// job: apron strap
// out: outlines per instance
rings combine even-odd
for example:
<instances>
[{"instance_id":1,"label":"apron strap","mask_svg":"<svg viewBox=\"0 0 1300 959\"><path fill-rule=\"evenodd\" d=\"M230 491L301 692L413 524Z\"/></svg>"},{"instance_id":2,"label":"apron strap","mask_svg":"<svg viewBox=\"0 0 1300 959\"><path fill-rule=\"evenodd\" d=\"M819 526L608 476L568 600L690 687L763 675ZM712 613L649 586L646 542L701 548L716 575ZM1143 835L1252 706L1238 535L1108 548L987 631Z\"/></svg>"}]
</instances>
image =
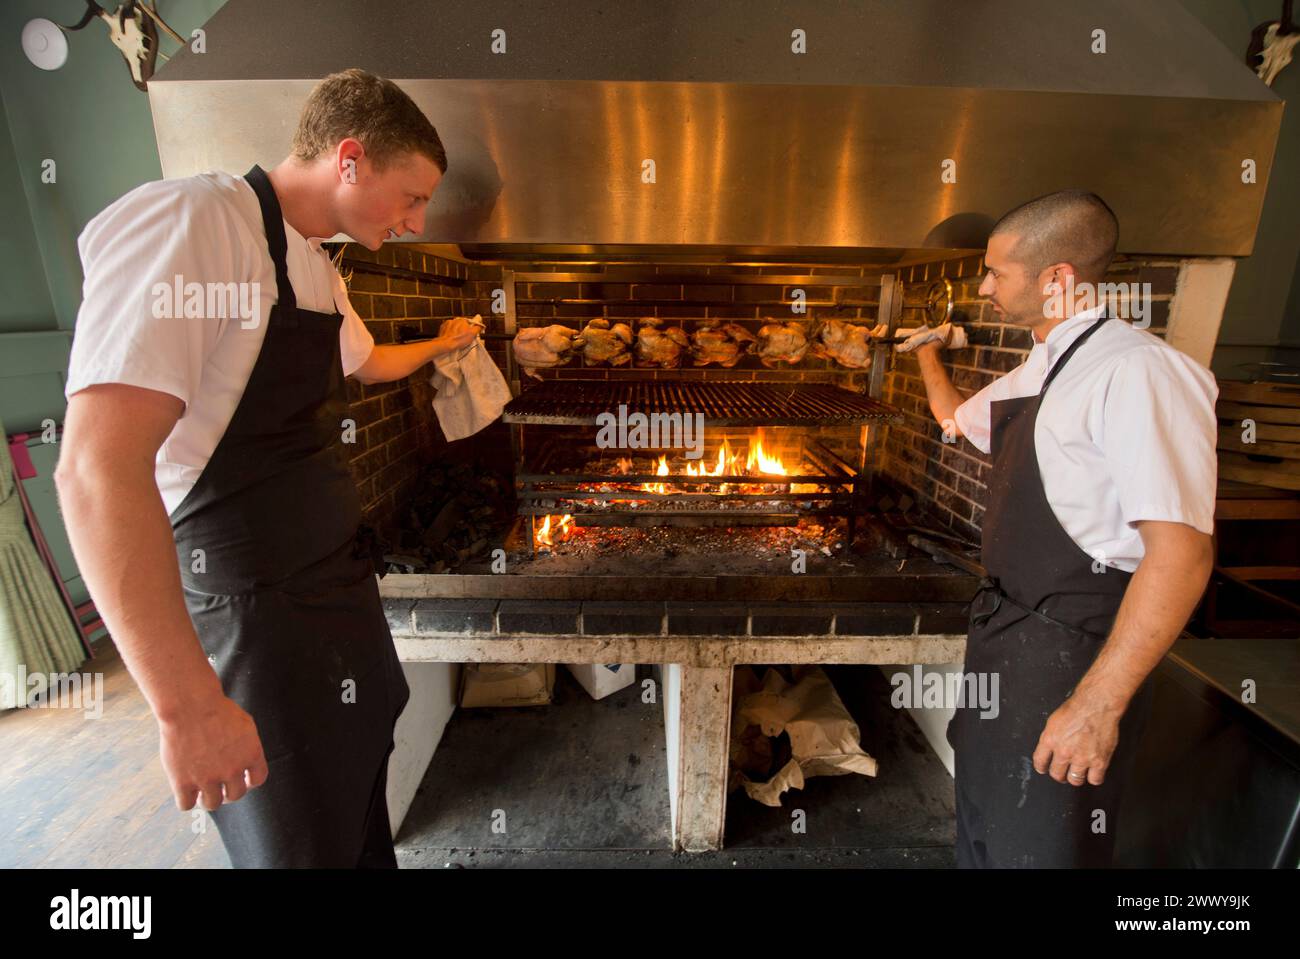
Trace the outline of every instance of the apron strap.
<instances>
[{"instance_id":1,"label":"apron strap","mask_svg":"<svg viewBox=\"0 0 1300 959\"><path fill-rule=\"evenodd\" d=\"M282 211L273 187L267 175L258 164L254 164L245 177L256 193L261 210L270 254L275 267L277 286L277 303L282 311L291 313L296 310L296 298L288 278L286 257L287 244Z\"/></svg>"},{"instance_id":2,"label":"apron strap","mask_svg":"<svg viewBox=\"0 0 1300 959\"><path fill-rule=\"evenodd\" d=\"M1005 592L996 577L985 576L980 579L978 591L968 605L968 611L972 612L971 623L977 626L983 626L999 609L1003 600L1027 614L1035 616L1041 621L1061 628L1080 638L1095 640L1105 640L1108 636L1089 631L1047 615L1018 601ZM974 603L986 592L993 592L994 600L992 608L973 614Z\"/></svg>"},{"instance_id":3,"label":"apron strap","mask_svg":"<svg viewBox=\"0 0 1300 959\"><path fill-rule=\"evenodd\" d=\"M1104 308L1102 314L1092 326L1075 339L1054 365L1046 378L1040 392L1040 397L1044 394L1052 381L1077 349L1109 318Z\"/></svg>"}]
</instances>

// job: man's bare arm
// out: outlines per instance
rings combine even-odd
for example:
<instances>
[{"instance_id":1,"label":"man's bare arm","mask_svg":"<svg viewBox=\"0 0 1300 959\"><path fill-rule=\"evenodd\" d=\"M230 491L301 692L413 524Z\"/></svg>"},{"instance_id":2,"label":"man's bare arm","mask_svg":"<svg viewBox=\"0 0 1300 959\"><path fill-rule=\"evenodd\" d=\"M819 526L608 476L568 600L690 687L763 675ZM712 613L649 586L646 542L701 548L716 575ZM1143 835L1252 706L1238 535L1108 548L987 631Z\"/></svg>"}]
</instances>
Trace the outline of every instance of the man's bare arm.
<instances>
[{"instance_id":1,"label":"man's bare arm","mask_svg":"<svg viewBox=\"0 0 1300 959\"><path fill-rule=\"evenodd\" d=\"M79 391L70 398L55 480L65 524L78 567L119 652L154 713L160 727L163 761L180 808L189 810L200 792L208 809L221 805L223 783L229 802L245 793L244 768L253 773L251 785L260 785L267 772L252 719L224 695L218 677L207 660L186 610L171 525L154 478L155 455L184 409L181 400L167 393L121 384L99 384Z\"/></svg>"},{"instance_id":2,"label":"man's bare arm","mask_svg":"<svg viewBox=\"0 0 1300 959\"><path fill-rule=\"evenodd\" d=\"M443 322L439 337L406 344L375 345L365 363L352 374L360 383L388 382L405 378L424 365L444 354L458 350L472 343L478 334L478 328L472 326L462 317Z\"/></svg>"},{"instance_id":3,"label":"man's bare arm","mask_svg":"<svg viewBox=\"0 0 1300 959\"><path fill-rule=\"evenodd\" d=\"M1144 553L1121 602L1113 629L1096 659L1067 700L1049 719L1033 757L1034 769L1064 783L1068 767L1089 768L1087 782L1099 785L1118 741L1118 723L1136 691L1174 643L1202 596L1213 566L1213 550L1210 536L1178 522L1142 521L1136 524L1144 544Z\"/></svg>"},{"instance_id":4,"label":"man's bare arm","mask_svg":"<svg viewBox=\"0 0 1300 959\"><path fill-rule=\"evenodd\" d=\"M914 350L921 371L932 413L941 427L957 436L962 435L954 417L956 409L966 400L952 383L939 358L942 347L936 341L919 346Z\"/></svg>"},{"instance_id":5,"label":"man's bare arm","mask_svg":"<svg viewBox=\"0 0 1300 959\"><path fill-rule=\"evenodd\" d=\"M1123 597L1111 635L1073 694L1122 713L1137 689L1168 651L1188 621L1203 593L1213 567L1212 537L1180 522L1142 521L1136 524L1144 545L1144 554Z\"/></svg>"}]
</instances>

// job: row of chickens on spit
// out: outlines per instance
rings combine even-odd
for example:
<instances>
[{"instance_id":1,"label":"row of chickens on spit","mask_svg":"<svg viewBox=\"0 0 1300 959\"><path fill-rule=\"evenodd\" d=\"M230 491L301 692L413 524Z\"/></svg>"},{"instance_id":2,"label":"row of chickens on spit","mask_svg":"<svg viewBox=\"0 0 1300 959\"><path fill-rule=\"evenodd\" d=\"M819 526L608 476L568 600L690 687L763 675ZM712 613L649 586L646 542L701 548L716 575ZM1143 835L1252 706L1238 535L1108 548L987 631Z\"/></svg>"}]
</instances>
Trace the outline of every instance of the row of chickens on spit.
<instances>
[{"instance_id":1,"label":"row of chickens on spit","mask_svg":"<svg viewBox=\"0 0 1300 959\"><path fill-rule=\"evenodd\" d=\"M810 325L794 321L766 323L754 334L739 323L707 319L689 334L679 326L665 328L663 319L642 318L635 332L628 324L595 317L580 331L559 324L522 329L513 340L514 356L525 373L539 379L536 370L564 366L580 355L584 366L626 366L635 360L638 367L677 368L688 360L695 366L734 367L745 355L754 355L767 367L801 362L807 354L832 360L849 369L862 370L870 368L872 339L886 337L888 328L883 323L873 328L834 319L820 320Z\"/></svg>"}]
</instances>

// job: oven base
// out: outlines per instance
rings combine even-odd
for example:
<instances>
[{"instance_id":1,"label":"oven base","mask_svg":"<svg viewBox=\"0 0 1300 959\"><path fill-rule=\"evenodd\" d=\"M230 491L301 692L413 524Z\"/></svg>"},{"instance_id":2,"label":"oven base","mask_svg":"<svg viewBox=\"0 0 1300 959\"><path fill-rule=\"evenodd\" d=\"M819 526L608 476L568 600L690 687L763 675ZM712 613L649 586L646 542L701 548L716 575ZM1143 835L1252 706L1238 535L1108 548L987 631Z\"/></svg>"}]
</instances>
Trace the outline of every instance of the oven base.
<instances>
[{"instance_id":1,"label":"oven base","mask_svg":"<svg viewBox=\"0 0 1300 959\"><path fill-rule=\"evenodd\" d=\"M417 632L418 606L431 601L387 600L386 604L400 658L404 661L622 663L665 663L665 689L655 692L664 709L672 809L673 851L704 852L722 849L725 825L734 666L741 663L848 663L891 664L960 662L964 657L965 633L817 637L813 636L621 635L515 635Z\"/></svg>"}]
</instances>

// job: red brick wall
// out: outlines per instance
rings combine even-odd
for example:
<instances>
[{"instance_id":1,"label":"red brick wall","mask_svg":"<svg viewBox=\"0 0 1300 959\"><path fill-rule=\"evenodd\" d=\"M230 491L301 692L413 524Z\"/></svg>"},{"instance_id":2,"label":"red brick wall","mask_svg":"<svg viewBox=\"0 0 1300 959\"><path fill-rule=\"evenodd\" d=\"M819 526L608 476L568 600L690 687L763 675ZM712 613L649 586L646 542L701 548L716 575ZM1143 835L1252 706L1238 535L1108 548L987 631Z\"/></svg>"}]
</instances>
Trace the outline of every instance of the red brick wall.
<instances>
[{"instance_id":1,"label":"red brick wall","mask_svg":"<svg viewBox=\"0 0 1300 959\"><path fill-rule=\"evenodd\" d=\"M364 385L352 378L347 379L351 413L357 424L356 441L350 464L359 489L367 523L390 530L396 513L411 495L421 467L447 446L432 410L431 365L427 365L402 381ZM474 267L390 243L375 253L357 244L346 244L339 268L347 283L351 303L379 344L398 343L403 337L436 336L440 324L454 315L487 314L487 301L480 302L476 285L470 278Z\"/></svg>"},{"instance_id":2,"label":"red brick wall","mask_svg":"<svg viewBox=\"0 0 1300 959\"><path fill-rule=\"evenodd\" d=\"M517 321L520 327L562 324L580 330L592 316L636 325L637 317L655 316L691 332L702 320L718 318L739 322L755 333L764 323L832 317L875 325L878 309L878 267L783 265L762 266L514 264L514 272L604 272L609 280L516 282ZM375 253L349 243L341 270L348 280L351 300L379 343L399 342L402 326L414 334L435 336L440 323L451 316L482 314L490 334L504 334L504 317L491 313L493 291L502 286L502 267L454 262L392 243ZM879 466L886 479L910 492L934 520L973 540L978 540L989 461L963 439L946 445L929 411L915 358L893 354L881 398L903 410L905 423L886 429ZM449 453L431 408L430 366L403 381L365 386L348 380L359 437L352 464L369 522L387 527L412 490L422 464ZM1029 331L1001 324L976 293L983 269L982 257L972 255L899 269L905 295L900 326L917 326L927 284L942 274L954 280L957 308L964 316L971 346L943 357L958 389L968 396L1023 361L1030 347ZM584 367L580 360L540 375L559 378L636 376L677 379L712 377L773 382L830 382L855 390L866 389L866 375L809 354L798 366L769 369L750 356L732 368L691 366L688 358L680 369ZM1153 299L1152 333L1164 334L1178 268L1176 260L1120 257L1108 275L1110 282L1151 282ZM859 275L864 285L847 287L805 285L807 313L791 313L791 287L757 282L762 275ZM720 284L654 282L658 274L752 274L757 281ZM461 441L453 456L482 444L509 445L495 426L475 440ZM488 348L504 371L508 339L488 338Z\"/></svg>"}]
</instances>

